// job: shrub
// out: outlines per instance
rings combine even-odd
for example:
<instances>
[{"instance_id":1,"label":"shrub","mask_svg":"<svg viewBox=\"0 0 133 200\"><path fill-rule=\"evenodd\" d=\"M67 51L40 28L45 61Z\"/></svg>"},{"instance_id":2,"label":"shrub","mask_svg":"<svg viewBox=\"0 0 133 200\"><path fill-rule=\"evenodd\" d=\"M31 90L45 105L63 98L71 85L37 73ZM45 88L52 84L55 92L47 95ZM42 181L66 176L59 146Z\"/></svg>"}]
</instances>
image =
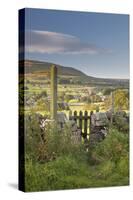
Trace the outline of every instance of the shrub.
<instances>
[{"instance_id":1,"label":"shrub","mask_svg":"<svg viewBox=\"0 0 133 200\"><path fill-rule=\"evenodd\" d=\"M110 186L127 185L129 182L129 160L128 156L129 150L129 140L128 135L115 129L111 129L108 135L102 142L98 143L86 152L83 144L75 143L71 140L71 127L67 124L62 130L54 123L48 125L43 133L38 126L38 116L32 115L31 119L26 118L26 148L25 175L26 191L41 191L48 190L65 189L80 188L97 187Z\"/></svg>"},{"instance_id":2,"label":"shrub","mask_svg":"<svg viewBox=\"0 0 133 200\"><path fill-rule=\"evenodd\" d=\"M30 160L27 160L25 169L26 175L26 191L33 191L46 190L65 189L87 187L87 182L89 174L90 173L88 169L89 169L86 163L82 162L75 158L71 155L64 155L60 157L59 157L55 160L54 161L43 164L35 163Z\"/></svg>"},{"instance_id":3,"label":"shrub","mask_svg":"<svg viewBox=\"0 0 133 200\"><path fill-rule=\"evenodd\" d=\"M129 131L129 123L126 116L125 117L117 114L115 114L114 117L114 125L119 129L117 130L121 131L125 133L128 133Z\"/></svg>"},{"instance_id":4,"label":"shrub","mask_svg":"<svg viewBox=\"0 0 133 200\"><path fill-rule=\"evenodd\" d=\"M128 155L123 157L119 160L119 161L117 165L117 169L122 176L127 177L129 176L129 159Z\"/></svg>"},{"instance_id":5,"label":"shrub","mask_svg":"<svg viewBox=\"0 0 133 200\"><path fill-rule=\"evenodd\" d=\"M102 162L104 163L100 163L102 164L98 166L97 171L98 172L97 175L99 178L105 178L103 179L107 178L114 172L115 168L115 163L113 161L107 160L107 161Z\"/></svg>"},{"instance_id":6,"label":"shrub","mask_svg":"<svg viewBox=\"0 0 133 200\"><path fill-rule=\"evenodd\" d=\"M88 156L89 156L88 160L90 165L95 166L95 173L94 171L95 177L96 177L101 179L101 183L100 181L99 184L104 186L123 185L127 185L129 182L129 156L128 158L129 152L129 139L128 134L124 134L123 132L119 132L119 131L115 129L111 129L109 134L107 136L102 142L98 143L91 149L89 149Z\"/></svg>"},{"instance_id":7,"label":"shrub","mask_svg":"<svg viewBox=\"0 0 133 200\"><path fill-rule=\"evenodd\" d=\"M128 155L129 147L129 139L128 134L124 134L115 129L111 129L105 140L102 141L104 142L98 143L95 146L95 147L90 150L89 155L89 160L93 163L101 163L107 160L113 161L114 162L118 162L120 158L124 157Z\"/></svg>"},{"instance_id":8,"label":"shrub","mask_svg":"<svg viewBox=\"0 0 133 200\"><path fill-rule=\"evenodd\" d=\"M113 88L105 88L103 91L103 95L110 95L113 90Z\"/></svg>"},{"instance_id":9,"label":"shrub","mask_svg":"<svg viewBox=\"0 0 133 200\"><path fill-rule=\"evenodd\" d=\"M58 124L54 124L49 126L46 132L47 138L48 145L47 143L47 145L49 154L52 154L53 152L57 155L55 156L59 156L63 154L68 155L68 154L72 154L76 156L76 154L78 155L83 154L84 148L83 144L82 144L79 142L75 142L75 141L72 137L73 134L71 128L70 124L66 124L61 130L57 125Z\"/></svg>"},{"instance_id":10,"label":"shrub","mask_svg":"<svg viewBox=\"0 0 133 200\"><path fill-rule=\"evenodd\" d=\"M36 160L42 162L46 162L54 159L62 154L74 154L76 157L76 154L82 154L84 146L80 143L79 142L75 142L72 138L73 132L72 134L71 126L68 124L64 126L65 127L61 129L56 123L52 122L50 123L42 130L39 125L39 115L32 114L32 115L26 117L26 129L25 133L26 149L26 153L34 160Z\"/></svg>"}]
</instances>

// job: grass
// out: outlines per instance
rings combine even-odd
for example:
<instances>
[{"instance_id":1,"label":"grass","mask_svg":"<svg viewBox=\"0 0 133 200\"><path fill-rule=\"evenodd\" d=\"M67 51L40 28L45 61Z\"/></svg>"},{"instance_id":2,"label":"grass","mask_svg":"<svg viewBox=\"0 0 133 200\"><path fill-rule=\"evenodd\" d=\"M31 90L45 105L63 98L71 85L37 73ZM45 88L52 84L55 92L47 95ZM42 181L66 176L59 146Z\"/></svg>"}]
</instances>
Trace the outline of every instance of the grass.
<instances>
[{"instance_id":1,"label":"grass","mask_svg":"<svg viewBox=\"0 0 133 200\"><path fill-rule=\"evenodd\" d=\"M42 163L36 161L30 158L26 159L26 164L25 168L26 172L25 180L26 186L26 191L39 191L52 190L71 189L97 187L116 186L129 185L129 169L128 146L128 135L117 131L117 130L113 129L104 141L95 145L95 146L87 152L85 151L79 151L75 152L71 151L71 146L69 147L69 151L65 152L65 150L58 156L53 160L48 162ZM57 149L61 147L56 146Z\"/></svg>"},{"instance_id":2,"label":"grass","mask_svg":"<svg viewBox=\"0 0 133 200\"><path fill-rule=\"evenodd\" d=\"M82 149L80 152L80 147L74 147L70 143L70 138L67 137L70 136L69 128L65 133L66 141L61 140L57 132L58 131L53 131L54 135L48 134L49 138L49 144L42 145L40 141L39 130L37 127L36 119L29 124L26 120L26 128L28 129L26 132L26 148L25 177L25 181L26 191L39 191L52 190L69 189L82 188L99 187L114 186L129 185L129 160L128 156L129 152L128 146L129 142L128 134L124 134L123 132L119 132L115 129L112 129L107 137L103 142L96 144L93 148L88 150L88 152L84 151L84 146L82 143ZM82 91L83 87L76 86L70 85L66 87L58 84L58 93L63 92L74 95L78 92L82 94L86 92ZM30 84L28 86L29 88L28 92L37 94L42 92L44 88L34 87ZM80 106L70 106L70 108L73 112L74 110L81 111L88 110L89 115L90 109L86 105ZM49 159L49 155L52 155L52 151L56 153L56 158L51 160ZM48 96L50 93L50 87L45 85ZM37 112L45 115L47 111L41 110ZM31 132L31 127L36 130ZM63 111L68 115L69 111ZM46 156L48 160L43 160ZM49 149L47 153L47 145ZM37 160L37 158L42 159L42 160Z\"/></svg>"},{"instance_id":3,"label":"grass","mask_svg":"<svg viewBox=\"0 0 133 200\"><path fill-rule=\"evenodd\" d=\"M116 186L128 185L128 176L123 176L123 172L118 174L117 167L115 170L115 166L113 162L109 161L106 162L101 165L97 166L90 166L85 162L80 162L73 157L71 156L62 156L51 162L44 164L35 163L28 161L26 165L26 191L41 191L52 190L71 189L86 188L95 187Z\"/></svg>"}]
</instances>

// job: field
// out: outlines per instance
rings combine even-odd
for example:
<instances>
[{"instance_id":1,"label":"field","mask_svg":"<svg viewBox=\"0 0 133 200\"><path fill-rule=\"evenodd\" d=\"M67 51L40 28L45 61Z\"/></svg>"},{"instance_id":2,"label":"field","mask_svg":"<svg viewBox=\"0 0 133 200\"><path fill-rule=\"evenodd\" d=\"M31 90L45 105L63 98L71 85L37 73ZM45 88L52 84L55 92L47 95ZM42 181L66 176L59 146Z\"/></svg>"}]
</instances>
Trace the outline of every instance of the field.
<instances>
[{"instance_id":1,"label":"field","mask_svg":"<svg viewBox=\"0 0 133 200\"><path fill-rule=\"evenodd\" d=\"M125 122L125 118L115 115L115 124L109 124L109 133L105 139L101 142L96 144L90 148L85 142L83 138L79 144L71 139L71 135L73 134L72 129L69 123L66 123L63 129L61 129L55 124L46 129L40 129L39 119L42 118L50 120L51 116L50 103L51 105L51 87L49 74L45 72L41 74L40 71L37 73L28 73L25 77L25 82L23 85L23 76L20 80L20 115L23 115L24 110L26 127L25 134L25 140L26 144L25 155L25 175L26 191L54 190L59 189L81 188L128 185L129 183L129 160L128 156L129 152L129 124ZM68 122L70 112L77 111L78 116L81 110L83 113L88 110L88 116L92 110L95 114L97 108L100 112L105 113L113 108L115 113L124 112L129 117L129 89L127 85L123 86L118 84L115 85L110 83L109 85L103 84L102 86L103 81L99 84L94 84L80 81L84 78L80 79L71 75L67 76L63 75L58 77L57 92L58 113L62 113L67 116L67 120ZM87 132L90 134L90 125L88 122ZM23 102L25 106L23 111Z\"/></svg>"},{"instance_id":2,"label":"field","mask_svg":"<svg viewBox=\"0 0 133 200\"><path fill-rule=\"evenodd\" d=\"M100 111L103 112L107 111L111 106L111 95L111 91L116 90L116 92L120 90L125 91L128 93L128 88L122 88L110 86L110 87L106 86L102 87L103 86L99 86L95 87L95 86L73 84L59 84L58 82L58 100L57 98L58 103L67 103L69 110L75 111L75 109L78 113L81 109L83 111L87 110L89 112L96 109L96 107L99 107ZM29 112L30 110L33 111L38 112L42 114L46 112L50 112L50 101L51 95L50 90L50 83L47 83L49 79L45 78L45 80L38 80L37 78L33 79L32 75L28 75L28 77L26 80L25 88L23 88L24 87L20 85L20 92L24 89L26 94L26 99L27 99L26 104L25 111ZM48 101L49 107L48 111L41 105L41 102L39 107L35 106L37 105L39 99L38 98L39 94L40 96L40 100L42 96L44 100L44 101ZM68 109L58 108L59 111L63 110L67 115L68 115ZM124 108L124 110L128 111L128 108ZM71 77L67 77L68 79ZM103 94L107 92L107 94ZM32 102L30 105L30 101ZM28 100L29 103L27 103ZM43 95L44 92L44 97Z\"/></svg>"}]
</instances>

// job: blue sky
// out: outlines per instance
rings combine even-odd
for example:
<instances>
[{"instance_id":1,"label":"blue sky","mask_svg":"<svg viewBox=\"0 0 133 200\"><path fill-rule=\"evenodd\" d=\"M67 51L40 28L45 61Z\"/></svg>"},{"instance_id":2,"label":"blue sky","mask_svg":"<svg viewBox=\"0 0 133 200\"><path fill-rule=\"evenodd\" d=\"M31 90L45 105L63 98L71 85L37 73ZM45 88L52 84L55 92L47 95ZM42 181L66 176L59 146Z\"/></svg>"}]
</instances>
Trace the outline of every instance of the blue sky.
<instances>
[{"instance_id":1,"label":"blue sky","mask_svg":"<svg viewBox=\"0 0 133 200\"><path fill-rule=\"evenodd\" d=\"M99 77L112 78L129 78L129 17L128 15L96 13L82 12L60 11L55 10L33 9L26 9L26 26L25 24L26 32L26 58L31 59L51 62L65 66L72 67L78 69L91 76Z\"/></svg>"}]
</instances>

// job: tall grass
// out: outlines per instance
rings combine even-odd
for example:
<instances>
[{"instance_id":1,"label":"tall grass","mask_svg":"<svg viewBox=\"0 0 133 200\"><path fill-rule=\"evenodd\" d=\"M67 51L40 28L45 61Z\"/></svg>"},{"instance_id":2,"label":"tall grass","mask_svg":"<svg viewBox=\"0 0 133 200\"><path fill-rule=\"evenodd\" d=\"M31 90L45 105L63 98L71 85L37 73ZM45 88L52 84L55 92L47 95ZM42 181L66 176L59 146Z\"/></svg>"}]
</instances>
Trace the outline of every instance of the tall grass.
<instances>
[{"instance_id":1,"label":"tall grass","mask_svg":"<svg viewBox=\"0 0 133 200\"><path fill-rule=\"evenodd\" d=\"M26 191L34 191L53 190L66 189L83 188L96 187L115 186L128 185L129 183L129 139L128 134L125 134L115 129L111 129L105 140L97 144L92 148L86 151L84 145L79 143L75 144L71 139L71 130L69 126L65 126L63 130L61 130L57 127L55 128L56 124L48 128L44 134L45 142L40 139L39 133L39 129L34 129L36 131L26 132L27 135L26 140L27 140L26 147L26 154L25 177ZM34 122L35 128L36 126Z\"/></svg>"}]
</instances>

